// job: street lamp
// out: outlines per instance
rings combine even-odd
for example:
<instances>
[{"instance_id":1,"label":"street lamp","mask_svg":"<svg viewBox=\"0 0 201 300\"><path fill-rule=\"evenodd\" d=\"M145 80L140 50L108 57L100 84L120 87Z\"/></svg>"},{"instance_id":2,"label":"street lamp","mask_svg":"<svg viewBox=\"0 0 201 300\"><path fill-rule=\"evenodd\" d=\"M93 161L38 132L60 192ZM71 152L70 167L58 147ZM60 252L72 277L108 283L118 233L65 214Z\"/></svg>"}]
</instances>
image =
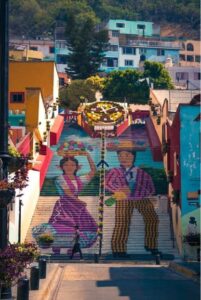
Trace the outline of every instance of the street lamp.
<instances>
[{"instance_id":1,"label":"street lamp","mask_svg":"<svg viewBox=\"0 0 201 300\"><path fill-rule=\"evenodd\" d=\"M8 151L8 43L8 12L9 0L1 0L0 3L0 134L1 138L0 149L0 158L3 162L2 169L3 178L7 178L7 163L9 158ZM0 229L1 227L0 236L0 249L4 249L7 245L8 239L8 208L3 206L0 210Z\"/></svg>"}]
</instances>

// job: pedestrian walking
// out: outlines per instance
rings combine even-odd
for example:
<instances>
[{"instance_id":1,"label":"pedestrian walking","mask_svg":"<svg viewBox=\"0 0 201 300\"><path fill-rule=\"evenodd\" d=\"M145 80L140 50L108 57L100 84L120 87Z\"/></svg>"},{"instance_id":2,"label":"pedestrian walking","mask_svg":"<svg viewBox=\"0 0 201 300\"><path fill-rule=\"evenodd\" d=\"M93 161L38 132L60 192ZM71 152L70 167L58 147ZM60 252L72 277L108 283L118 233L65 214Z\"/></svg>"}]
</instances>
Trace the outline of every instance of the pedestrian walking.
<instances>
[{"instance_id":1,"label":"pedestrian walking","mask_svg":"<svg viewBox=\"0 0 201 300\"><path fill-rule=\"evenodd\" d=\"M72 259L75 253L79 252L80 256L80 259L83 259L82 250L81 252L80 243L80 237L79 226L75 226L74 229L75 227L75 233L73 241L74 243L72 251L71 258Z\"/></svg>"}]
</instances>

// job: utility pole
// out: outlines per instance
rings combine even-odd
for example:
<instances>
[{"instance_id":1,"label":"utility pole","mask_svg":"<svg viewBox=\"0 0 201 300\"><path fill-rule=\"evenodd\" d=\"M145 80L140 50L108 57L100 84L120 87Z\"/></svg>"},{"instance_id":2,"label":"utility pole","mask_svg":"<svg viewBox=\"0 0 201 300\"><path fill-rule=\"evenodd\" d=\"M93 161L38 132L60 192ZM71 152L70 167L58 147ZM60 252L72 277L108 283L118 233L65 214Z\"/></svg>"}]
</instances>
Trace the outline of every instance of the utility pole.
<instances>
[{"instance_id":1,"label":"utility pole","mask_svg":"<svg viewBox=\"0 0 201 300\"><path fill-rule=\"evenodd\" d=\"M3 162L2 169L3 178L7 178L7 163L9 158L8 151L8 43L9 45L8 36L9 27L8 24L9 0L1 0L0 3L0 158ZM9 225L8 216L8 206L4 207L0 207L0 249L4 249L7 245L8 241L8 223Z\"/></svg>"}]
</instances>

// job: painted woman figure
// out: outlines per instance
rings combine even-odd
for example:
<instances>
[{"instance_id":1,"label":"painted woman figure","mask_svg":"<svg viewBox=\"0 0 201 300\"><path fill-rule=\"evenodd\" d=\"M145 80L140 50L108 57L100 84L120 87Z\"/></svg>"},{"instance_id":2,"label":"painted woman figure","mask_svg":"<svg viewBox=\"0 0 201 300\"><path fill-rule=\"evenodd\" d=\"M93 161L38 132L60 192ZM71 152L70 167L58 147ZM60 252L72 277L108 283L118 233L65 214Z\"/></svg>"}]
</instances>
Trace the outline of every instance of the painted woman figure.
<instances>
[{"instance_id":1,"label":"painted woman figure","mask_svg":"<svg viewBox=\"0 0 201 300\"><path fill-rule=\"evenodd\" d=\"M63 174L58 177L56 181L56 185L58 189L60 195L60 199L56 202L51 216L49 222L56 230L57 234L65 235L69 233L74 233L74 227L79 225L80 235L80 242L83 247L90 247L94 242L96 238L97 225L95 221L88 211L86 207L86 203L78 199L78 194L82 189L84 184L90 181L94 175L96 169L93 161L91 158L90 154L84 151L76 152L76 154L86 155L91 169L89 173L85 175L81 176L77 176L77 172L79 168L78 160L73 157L66 157L60 160L60 164Z\"/></svg>"},{"instance_id":2,"label":"painted woman figure","mask_svg":"<svg viewBox=\"0 0 201 300\"><path fill-rule=\"evenodd\" d=\"M86 208L87 204L79 199L78 195L84 185L90 181L94 175L96 170L94 163L89 153L85 151L69 151L67 156L60 160L60 167L63 172L56 180L56 186L59 192L60 197L55 204L53 211L48 223L37 226L33 231L33 236L36 238L44 226L44 231L50 231L53 235L55 239L52 249L54 253L59 254L60 252L60 248L72 248L72 239L75 226L78 226L80 231L80 243L82 248L86 248L92 246L96 239L97 224ZM90 167L90 170L88 174L78 177L77 172L80 168L78 161L74 156L81 155L86 156Z\"/></svg>"}]
</instances>

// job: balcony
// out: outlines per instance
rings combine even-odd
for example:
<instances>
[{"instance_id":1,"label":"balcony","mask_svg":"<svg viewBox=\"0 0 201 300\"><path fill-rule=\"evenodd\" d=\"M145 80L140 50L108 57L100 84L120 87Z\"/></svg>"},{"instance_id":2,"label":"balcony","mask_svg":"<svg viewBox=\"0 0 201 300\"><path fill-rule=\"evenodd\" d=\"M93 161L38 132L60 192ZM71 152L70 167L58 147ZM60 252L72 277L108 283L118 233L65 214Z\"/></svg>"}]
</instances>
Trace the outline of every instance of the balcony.
<instances>
[{"instance_id":1,"label":"balcony","mask_svg":"<svg viewBox=\"0 0 201 300\"><path fill-rule=\"evenodd\" d=\"M181 44L180 42L156 41L137 40L136 40L128 40L127 43L128 46L138 47L149 48L157 48L174 49L178 50L182 49ZM121 46L123 46L122 44Z\"/></svg>"}]
</instances>

